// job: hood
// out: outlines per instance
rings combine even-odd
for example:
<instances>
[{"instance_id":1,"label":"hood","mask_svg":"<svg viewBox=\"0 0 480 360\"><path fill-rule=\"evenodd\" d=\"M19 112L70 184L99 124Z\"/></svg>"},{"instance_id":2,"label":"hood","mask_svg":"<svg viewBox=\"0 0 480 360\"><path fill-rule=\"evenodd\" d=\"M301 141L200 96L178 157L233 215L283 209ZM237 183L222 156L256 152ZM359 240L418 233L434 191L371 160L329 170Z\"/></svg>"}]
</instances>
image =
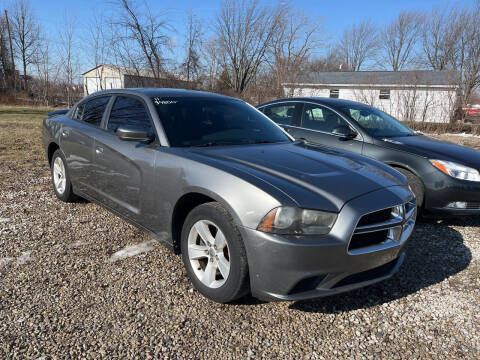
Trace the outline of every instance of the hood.
<instances>
[{"instance_id":1,"label":"hood","mask_svg":"<svg viewBox=\"0 0 480 360\"><path fill-rule=\"evenodd\" d=\"M468 166L480 169L480 152L466 147L424 135L417 135L415 136L410 136L389 138L378 141L377 145L383 146L412 153L421 156L431 159L435 159L451 161L462 163Z\"/></svg>"},{"instance_id":2,"label":"hood","mask_svg":"<svg viewBox=\"0 0 480 360\"><path fill-rule=\"evenodd\" d=\"M317 208L319 203L318 196L326 200L332 205L332 209L323 209L338 211L347 202L359 196L382 188L399 185L406 186L406 180L402 175L387 166L365 157L324 147L315 147L299 143L273 144L212 147L208 148L190 148L192 152L221 161L258 177L283 191L293 199L301 206Z\"/></svg>"}]
</instances>

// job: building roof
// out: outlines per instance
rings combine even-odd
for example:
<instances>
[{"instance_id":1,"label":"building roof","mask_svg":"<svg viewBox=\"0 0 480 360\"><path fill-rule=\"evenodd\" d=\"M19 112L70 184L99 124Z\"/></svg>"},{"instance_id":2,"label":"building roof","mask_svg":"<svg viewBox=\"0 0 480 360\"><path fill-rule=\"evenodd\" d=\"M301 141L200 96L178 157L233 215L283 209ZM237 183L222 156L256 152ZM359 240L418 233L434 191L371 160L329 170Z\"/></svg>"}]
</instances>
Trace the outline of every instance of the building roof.
<instances>
[{"instance_id":1,"label":"building roof","mask_svg":"<svg viewBox=\"0 0 480 360\"><path fill-rule=\"evenodd\" d=\"M392 85L400 86L405 85L448 86L452 86L456 85L458 76L456 71L446 70L441 71L423 70L417 70L413 71L382 71L332 72L312 72L304 74L295 84L298 85Z\"/></svg>"},{"instance_id":2,"label":"building roof","mask_svg":"<svg viewBox=\"0 0 480 360\"><path fill-rule=\"evenodd\" d=\"M118 72L118 74L137 76L144 77L154 78L155 76L152 70L148 69L128 67L109 64L99 64L85 71L81 75L83 76L100 68L109 68L113 70ZM166 79L172 77L178 80L186 81L185 75L177 74L171 74L164 72L160 73L160 78L164 78Z\"/></svg>"},{"instance_id":3,"label":"building roof","mask_svg":"<svg viewBox=\"0 0 480 360\"><path fill-rule=\"evenodd\" d=\"M121 66L109 64L99 64L91 68L81 74L82 75L84 75L97 69L102 67L109 68L122 74L133 75L149 77L154 77L154 76L153 72L149 69L144 69L138 68L138 69L130 67Z\"/></svg>"}]
</instances>

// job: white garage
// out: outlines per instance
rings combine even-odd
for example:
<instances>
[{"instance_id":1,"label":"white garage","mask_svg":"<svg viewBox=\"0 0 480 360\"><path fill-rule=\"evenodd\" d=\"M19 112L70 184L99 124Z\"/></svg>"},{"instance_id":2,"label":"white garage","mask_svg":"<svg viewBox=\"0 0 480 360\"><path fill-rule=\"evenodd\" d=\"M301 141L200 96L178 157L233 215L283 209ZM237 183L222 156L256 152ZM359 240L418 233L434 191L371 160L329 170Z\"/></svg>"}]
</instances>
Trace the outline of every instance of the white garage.
<instances>
[{"instance_id":1,"label":"white garage","mask_svg":"<svg viewBox=\"0 0 480 360\"><path fill-rule=\"evenodd\" d=\"M88 95L100 90L113 89L125 88L125 75L134 71L135 70L122 67L104 64L100 64L82 73L84 88L84 94Z\"/></svg>"},{"instance_id":2,"label":"white garage","mask_svg":"<svg viewBox=\"0 0 480 360\"><path fill-rule=\"evenodd\" d=\"M86 90L88 94L101 90L101 79L98 77L86 77L85 80L85 84Z\"/></svg>"},{"instance_id":3,"label":"white garage","mask_svg":"<svg viewBox=\"0 0 480 360\"><path fill-rule=\"evenodd\" d=\"M100 64L82 73L84 90L85 96L101 90L126 88L159 87L182 88L196 88L197 83L186 81L181 75L162 73L160 77L155 77L152 71L145 69L138 69L106 64Z\"/></svg>"}]
</instances>

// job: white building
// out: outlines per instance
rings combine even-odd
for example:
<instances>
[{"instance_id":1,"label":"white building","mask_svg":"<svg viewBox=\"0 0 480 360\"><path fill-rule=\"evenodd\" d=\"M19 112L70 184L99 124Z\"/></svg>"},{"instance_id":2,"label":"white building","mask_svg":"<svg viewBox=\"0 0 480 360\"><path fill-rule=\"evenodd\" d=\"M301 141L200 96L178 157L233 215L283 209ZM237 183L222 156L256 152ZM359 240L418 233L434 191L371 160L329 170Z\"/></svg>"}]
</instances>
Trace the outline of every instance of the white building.
<instances>
[{"instance_id":1,"label":"white building","mask_svg":"<svg viewBox=\"0 0 480 360\"><path fill-rule=\"evenodd\" d=\"M100 64L82 73L84 90L85 96L97 91L111 89L149 87L163 87L186 88L191 88L195 86L195 83L185 81L178 75L173 76L167 73L159 79L156 79L152 71L145 69L138 69L126 67L107 64Z\"/></svg>"},{"instance_id":2,"label":"white building","mask_svg":"<svg viewBox=\"0 0 480 360\"><path fill-rule=\"evenodd\" d=\"M351 100L365 103L380 109L403 121L448 122L453 115L457 97L458 80L456 71L434 71L420 70L418 71L371 71L349 72L313 72L305 75L296 83L287 83L283 84L285 95L291 97L330 97Z\"/></svg>"}]
</instances>

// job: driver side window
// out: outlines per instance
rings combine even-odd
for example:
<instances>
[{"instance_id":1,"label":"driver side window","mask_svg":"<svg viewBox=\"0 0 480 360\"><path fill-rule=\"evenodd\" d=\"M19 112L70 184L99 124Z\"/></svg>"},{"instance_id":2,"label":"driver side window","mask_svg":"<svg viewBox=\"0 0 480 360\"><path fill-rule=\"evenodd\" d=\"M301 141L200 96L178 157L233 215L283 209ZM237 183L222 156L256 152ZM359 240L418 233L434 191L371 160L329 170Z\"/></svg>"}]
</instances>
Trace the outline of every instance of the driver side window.
<instances>
[{"instance_id":1,"label":"driver side window","mask_svg":"<svg viewBox=\"0 0 480 360\"><path fill-rule=\"evenodd\" d=\"M153 133L152 125L147 111L142 101L136 98L123 96L118 96L115 100L111 111L109 120L107 125L107 129L114 132L121 126L131 126L137 128L144 129L151 133Z\"/></svg>"},{"instance_id":2,"label":"driver side window","mask_svg":"<svg viewBox=\"0 0 480 360\"><path fill-rule=\"evenodd\" d=\"M332 133L334 129L343 126L348 126L346 122L337 114L331 110L318 105L312 104L305 104L302 117L302 127L309 129L320 131L328 133Z\"/></svg>"}]
</instances>

